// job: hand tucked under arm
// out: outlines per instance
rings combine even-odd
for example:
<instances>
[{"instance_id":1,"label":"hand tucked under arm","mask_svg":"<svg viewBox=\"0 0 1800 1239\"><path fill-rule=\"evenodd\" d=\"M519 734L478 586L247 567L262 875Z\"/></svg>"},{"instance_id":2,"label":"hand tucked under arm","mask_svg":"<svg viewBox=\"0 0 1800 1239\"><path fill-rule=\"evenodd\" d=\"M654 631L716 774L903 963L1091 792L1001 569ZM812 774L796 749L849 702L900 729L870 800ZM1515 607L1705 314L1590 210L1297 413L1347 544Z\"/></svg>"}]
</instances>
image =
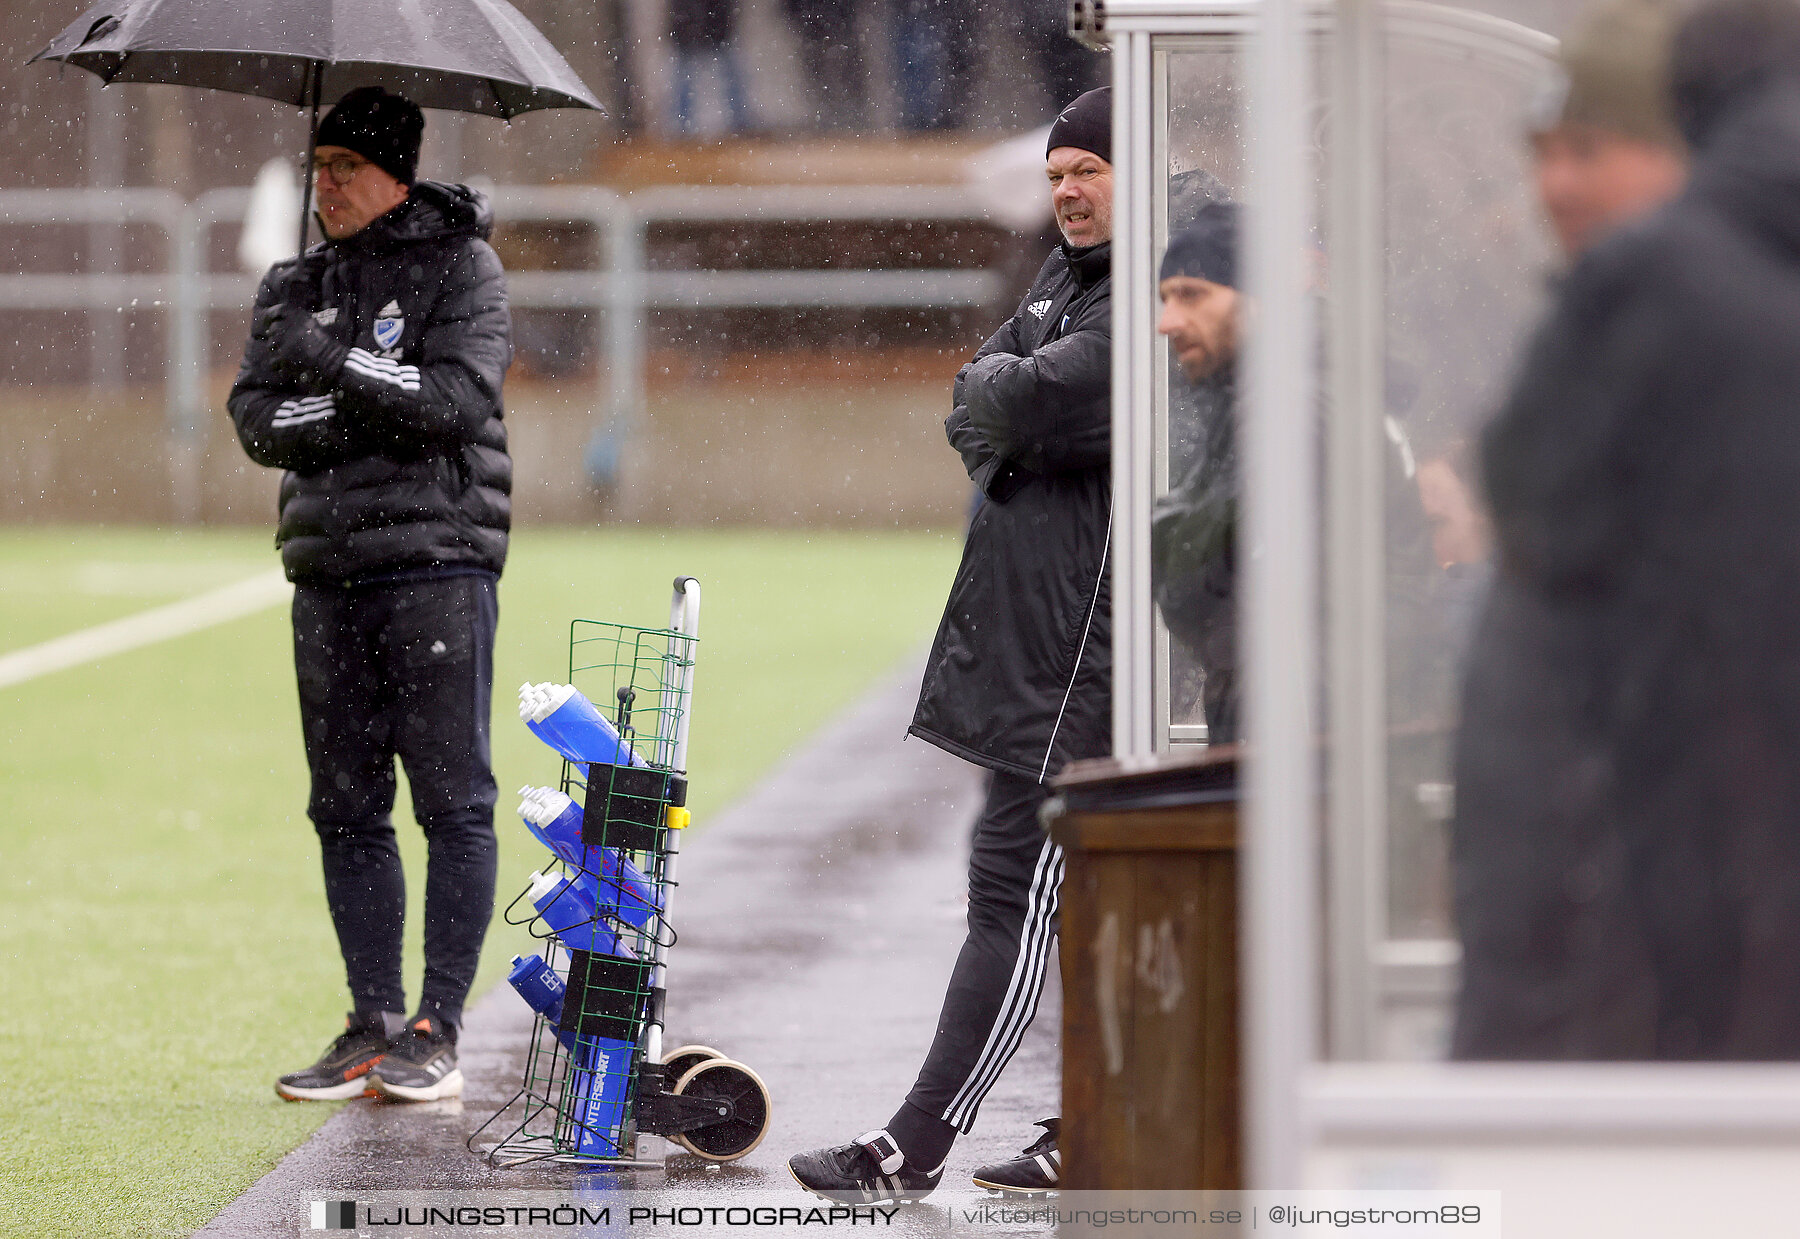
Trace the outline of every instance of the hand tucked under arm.
<instances>
[{"instance_id":1,"label":"hand tucked under arm","mask_svg":"<svg viewBox=\"0 0 1800 1239\"><path fill-rule=\"evenodd\" d=\"M1000 352L988 355L968 366L962 383L970 424L995 453L1037 473L1047 473L1105 465L1110 459L1110 338L1101 331L1077 331L1047 345L1028 358Z\"/></svg>"},{"instance_id":2,"label":"hand tucked under arm","mask_svg":"<svg viewBox=\"0 0 1800 1239\"><path fill-rule=\"evenodd\" d=\"M334 393L320 382L301 383L286 366L276 341L284 315L269 313L279 308L281 267L264 279L253 316L257 327L247 342L241 368L228 400L228 409L246 454L258 464L308 473L345 463L369 453L373 447L352 418L345 416Z\"/></svg>"},{"instance_id":3,"label":"hand tucked under arm","mask_svg":"<svg viewBox=\"0 0 1800 1239\"><path fill-rule=\"evenodd\" d=\"M331 338L309 312L294 302L282 301L266 307L256 314L253 336L268 341L274 352L273 364L276 371L315 391L330 391L336 384L348 351L347 347Z\"/></svg>"},{"instance_id":4,"label":"hand tucked under arm","mask_svg":"<svg viewBox=\"0 0 1800 1239\"><path fill-rule=\"evenodd\" d=\"M951 446L959 455L970 478L979 482L984 471L990 473L999 456L971 423L966 406L958 405L945 423L946 435Z\"/></svg>"}]
</instances>

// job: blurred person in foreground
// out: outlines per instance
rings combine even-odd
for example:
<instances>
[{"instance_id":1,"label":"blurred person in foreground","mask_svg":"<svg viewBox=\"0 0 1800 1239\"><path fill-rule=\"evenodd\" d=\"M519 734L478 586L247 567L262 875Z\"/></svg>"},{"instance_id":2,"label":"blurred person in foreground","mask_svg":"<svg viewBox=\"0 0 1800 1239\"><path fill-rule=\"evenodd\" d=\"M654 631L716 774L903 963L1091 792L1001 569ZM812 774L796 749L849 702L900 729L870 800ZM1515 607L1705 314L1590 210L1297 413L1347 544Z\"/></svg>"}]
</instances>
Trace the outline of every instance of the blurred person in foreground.
<instances>
[{"instance_id":1,"label":"blurred person in foreground","mask_svg":"<svg viewBox=\"0 0 1800 1239\"><path fill-rule=\"evenodd\" d=\"M511 467L501 415L502 379L512 355L504 273L488 243L492 213L478 191L415 179L423 115L410 101L371 86L348 93L320 124L313 160L322 243L268 271L257 294L252 332L228 408L250 459L283 470L276 540L294 592L292 618L301 718L312 785L308 809L321 843L326 897L343 956L353 1008L344 1031L313 1066L279 1078L276 1091L289 1100L349 1098L370 1089L411 1101L459 1095L463 1084L454 1046L492 908L496 866L489 728L497 584L509 542ZM395 757L403 763L427 846L423 986L416 1012L406 1018L401 969L404 879L390 814L396 794Z\"/></svg>"},{"instance_id":2,"label":"blurred person in foreground","mask_svg":"<svg viewBox=\"0 0 1800 1239\"><path fill-rule=\"evenodd\" d=\"M1674 0L1606 0L1587 11L1578 30L1562 46L1554 79L1540 98L1530 133L1537 189L1560 245L1571 261L1615 228L1665 203L1679 191L1686 175L1686 150L1667 99L1667 62L1675 18Z\"/></svg>"},{"instance_id":3,"label":"blurred person in foreground","mask_svg":"<svg viewBox=\"0 0 1800 1239\"><path fill-rule=\"evenodd\" d=\"M1567 263L1612 232L1662 205L1678 193L1687 175L1687 147L1676 125L1667 92L1669 47L1676 18L1674 0L1604 0L1586 10L1575 32L1563 41L1552 77L1537 102L1529 129L1537 193ZM1419 485L1440 566L1486 565L1492 545L1486 517L1470 483L1469 445L1461 439L1418 463Z\"/></svg>"},{"instance_id":4,"label":"blurred person in foreground","mask_svg":"<svg viewBox=\"0 0 1800 1239\"><path fill-rule=\"evenodd\" d=\"M1063 243L1053 249L1015 314L983 345L955 381L947 438L983 495L928 663L910 733L991 771L987 800L973 831L968 884L968 936L955 964L931 1046L911 1092L886 1124L845 1145L795 1154L789 1168L802 1187L829 1198L863 1203L924 1197L937 1187L955 1137L972 1129L978 1109L1034 1018L1057 927L1063 859L1038 822L1050 779L1072 760L1105 755L1111 749L1110 524L1110 242L1112 233L1111 92L1105 88L1080 95L1050 127L1045 167ZM997 1191L1042 1192L1059 1184L1058 1119L1045 1119L1045 1133L1014 1159L976 1170L975 1184Z\"/></svg>"},{"instance_id":5,"label":"blurred person in foreground","mask_svg":"<svg viewBox=\"0 0 1800 1239\"><path fill-rule=\"evenodd\" d=\"M1464 972L1452 1053L1472 1059L1785 1059L1800 1056L1800 569L1800 416L1800 6L1792 0L1721 0L1701 6L1676 33L1670 71L1674 112L1694 154L1689 187L1667 207L1592 247L1577 264L1527 354L1506 407L1484 437L1482 460L1497 546L1497 573L1471 657L1459 744L1454 859Z\"/></svg>"}]
</instances>

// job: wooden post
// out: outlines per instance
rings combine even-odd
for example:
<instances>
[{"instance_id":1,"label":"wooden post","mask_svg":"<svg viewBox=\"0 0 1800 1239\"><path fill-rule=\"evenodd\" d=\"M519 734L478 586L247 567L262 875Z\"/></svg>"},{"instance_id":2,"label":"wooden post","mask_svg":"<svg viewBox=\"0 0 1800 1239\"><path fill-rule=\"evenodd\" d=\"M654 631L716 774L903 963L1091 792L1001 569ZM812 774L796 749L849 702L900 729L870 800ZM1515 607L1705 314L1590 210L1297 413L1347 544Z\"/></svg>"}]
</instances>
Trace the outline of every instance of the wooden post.
<instances>
[{"instance_id":1,"label":"wooden post","mask_svg":"<svg viewBox=\"0 0 1800 1239\"><path fill-rule=\"evenodd\" d=\"M1234 1190L1242 1185L1237 910L1237 804L1232 754L1162 760L1154 769L1126 773L1113 761L1082 763L1056 782L1065 807L1050 827L1067 860L1062 895L1063 1038L1062 1187L1066 1190Z\"/></svg>"}]
</instances>

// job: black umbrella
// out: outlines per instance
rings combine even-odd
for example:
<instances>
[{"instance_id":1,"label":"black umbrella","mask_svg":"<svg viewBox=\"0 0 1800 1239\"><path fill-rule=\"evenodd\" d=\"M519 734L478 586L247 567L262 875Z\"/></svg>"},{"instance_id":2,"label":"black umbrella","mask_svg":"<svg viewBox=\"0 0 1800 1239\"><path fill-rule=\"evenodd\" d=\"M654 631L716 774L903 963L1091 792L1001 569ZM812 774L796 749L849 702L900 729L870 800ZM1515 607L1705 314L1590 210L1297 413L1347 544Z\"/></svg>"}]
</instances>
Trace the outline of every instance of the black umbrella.
<instances>
[{"instance_id":1,"label":"black umbrella","mask_svg":"<svg viewBox=\"0 0 1800 1239\"><path fill-rule=\"evenodd\" d=\"M188 85L256 95L312 109L305 166L315 142L320 102L362 86L378 85L404 95L422 107L506 118L549 107L605 110L543 35L505 0L115 0L92 9L30 59L58 61L92 71L104 81ZM311 178L306 177L299 237L304 252L309 217Z\"/></svg>"}]
</instances>

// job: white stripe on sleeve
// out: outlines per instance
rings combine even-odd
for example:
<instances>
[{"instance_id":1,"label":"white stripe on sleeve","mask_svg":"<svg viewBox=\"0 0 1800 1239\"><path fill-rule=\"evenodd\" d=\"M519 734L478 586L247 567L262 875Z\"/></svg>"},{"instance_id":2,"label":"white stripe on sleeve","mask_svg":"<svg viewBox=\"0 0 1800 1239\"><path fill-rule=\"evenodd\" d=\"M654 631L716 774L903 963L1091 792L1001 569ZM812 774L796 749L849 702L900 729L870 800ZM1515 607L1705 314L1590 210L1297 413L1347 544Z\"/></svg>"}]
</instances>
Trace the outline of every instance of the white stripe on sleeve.
<instances>
[{"instance_id":1,"label":"white stripe on sleeve","mask_svg":"<svg viewBox=\"0 0 1800 1239\"><path fill-rule=\"evenodd\" d=\"M360 348L352 348L346 357L345 366L366 377L387 383L408 392L417 392L420 387L420 373L418 367L400 364L392 360L378 357Z\"/></svg>"},{"instance_id":2,"label":"white stripe on sleeve","mask_svg":"<svg viewBox=\"0 0 1800 1239\"><path fill-rule=\"evenodd\" d=\"M272 429L284 429L332 417L336 411L334 397L328 395L286 400L277 408L271 423Z\"/></svg>"}]
</instances>

